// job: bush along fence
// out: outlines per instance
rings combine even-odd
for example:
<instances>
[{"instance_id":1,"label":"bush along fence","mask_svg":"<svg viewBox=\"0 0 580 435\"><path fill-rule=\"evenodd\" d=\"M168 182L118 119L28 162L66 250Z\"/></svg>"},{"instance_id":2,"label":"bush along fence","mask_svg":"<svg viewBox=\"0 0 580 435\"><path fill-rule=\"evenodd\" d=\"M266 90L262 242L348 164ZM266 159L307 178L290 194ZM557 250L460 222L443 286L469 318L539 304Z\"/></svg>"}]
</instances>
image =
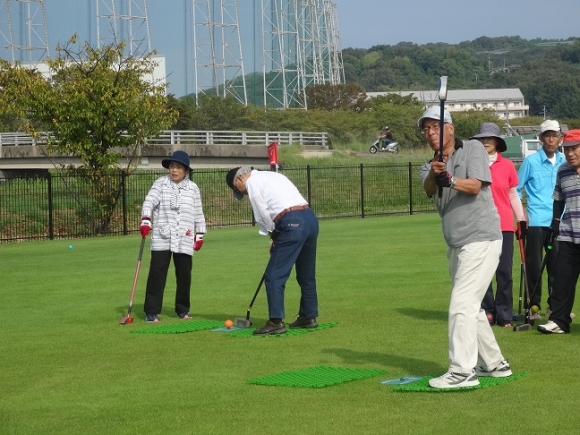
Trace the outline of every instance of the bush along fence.
<instances>
[{"instance_id":1,"label":"bush along fence","mask_svg":"<svg viewBox=\"0 0 580 435\"><path fill-rule=\"evenodd\" d=\"M141 205L154 180L168 172L163 171L141 171L128 175L121 171L107 185L117 187L114 206L104 207L98 204L87 180L51 172L40 177L0 178L0 243L14 241L90 237L102 235L125 235L139 231ZM434 203L424 194L418 174L420 164L402 164L358 165L349 166L285 168L281 171L296 184L320 219L423 213L435 211ZM251 208L248 200L235 201L225 182L226 169L199 169L194 171L192 178L200 188L206 220L209 228L255 225Z\"/></svg>"}]
</instances>

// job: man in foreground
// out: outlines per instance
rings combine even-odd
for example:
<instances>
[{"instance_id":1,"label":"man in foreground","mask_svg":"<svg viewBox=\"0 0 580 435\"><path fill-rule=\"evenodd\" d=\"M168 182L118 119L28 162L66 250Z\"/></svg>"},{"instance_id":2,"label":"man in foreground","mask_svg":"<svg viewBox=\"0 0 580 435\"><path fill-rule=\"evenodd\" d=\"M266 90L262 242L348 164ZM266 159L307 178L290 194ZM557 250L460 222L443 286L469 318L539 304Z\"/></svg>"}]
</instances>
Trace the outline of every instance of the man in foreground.
<instances>
[{"instance_id":1,"label":"man in foreground","mask_svg":"<svg viewBox=\"0 0 580 435\"><path fill-rule=\"evenodd\" d=\"M478 140L462 141L454 139L454 128L450 114L444 110L443 129L443 161L439 161L440 143L440 112L438 107L428 108L418 122L419 127L423 132L426 140L435 153L434 159L424 164L419 171L426 195L434 198L437 209L442 219L443 234L448 246L449 270L451 276L452 286L448 317L449 321L449 372L428 381L432 388L455 388L479 386L478 376L497 377L506 377L512 374L510 366L501 353L485 312L481 307L482 300L497 268L502 247L502 236L497 212L494 205L490 189L491 178L487 154L482 144ZM482 365L476 366L479 360Z\"/></svg>"},{"instance_id":2,"label":"man in foreground","mask_svg":"<svg viewBox=\"0 0 580 435\"><path fill-rule=\"evenodd\" d=\"M286 333L286 327L283 321L285 316L284 301L285 286L294 264L296 268L296 278L301 290L301 299L297 320L290 324L289 328L317 328L318 303L315 272L317 243L319 228L318 220L306 201L292 182L285 176L276 172L252 170L246 167L237 167L229 171L226 176L226 182L233 191L235 200L241 200L244 194L248 195L256 222L259 226L261 235L269 235L272 240L269 260L265 273L265 281L269 312L269 319L263 327L254 331L254 335L269 335Z\"/></svg>"}]
</instances>

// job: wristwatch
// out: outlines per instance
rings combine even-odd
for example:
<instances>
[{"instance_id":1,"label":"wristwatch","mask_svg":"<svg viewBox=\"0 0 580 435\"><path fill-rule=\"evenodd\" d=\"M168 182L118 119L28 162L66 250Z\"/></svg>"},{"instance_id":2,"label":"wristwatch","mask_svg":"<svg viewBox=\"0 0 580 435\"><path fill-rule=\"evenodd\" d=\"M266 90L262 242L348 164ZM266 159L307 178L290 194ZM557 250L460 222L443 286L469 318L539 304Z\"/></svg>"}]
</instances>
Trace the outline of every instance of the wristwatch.
<instances>
[{"instance_id":1,"label":"wristwatch","mask_svg":"<svg viewBox=\"0 0 580 435\"><path fill-rule=\"evenodd\" d=\"M456 180L454 176L451 176L450 181L450 188L453 189L456 184Z\"/></svg>"}]
</instances>

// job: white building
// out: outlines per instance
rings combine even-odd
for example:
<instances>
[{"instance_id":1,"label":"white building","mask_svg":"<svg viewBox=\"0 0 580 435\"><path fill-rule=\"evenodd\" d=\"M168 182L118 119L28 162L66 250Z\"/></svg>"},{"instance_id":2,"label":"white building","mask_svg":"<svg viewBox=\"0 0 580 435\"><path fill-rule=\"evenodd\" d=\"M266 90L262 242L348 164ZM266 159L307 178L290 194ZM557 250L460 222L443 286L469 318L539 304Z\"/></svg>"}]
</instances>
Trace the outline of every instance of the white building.
<instances>
[{"instance_id":1,"label":"white building","mask_svg":"<svg viewBox=\"0 0 580 435\"><path fill-rule=\"evenodd\" d=\"M145 79L152 84L157 85L166 84L166 80L167 76L166 71L166 62L165 57L161 56L154 56L150 59L154 62L154 68L152 73L145 75ZM33 65L29 64L21 64L25 67L35 68L39 72L47 79L50 75L50 70L47 63L41 62Z\"/></svg>"},{"instance_id":2,"label":"white building","mask_svg":"<svg viewBox=\"0 0 580 435\"><path fill-rule=\"evenodd\" d=\"M448 90L445 105L446 109L452 112L462 112L472 110L491 110L501 119L512 119L527 116L529 111L529 105L525 104L524 97L519 89L480 89L476 90ZM425 91L404 91L382 92L366 92L367 96L372 98L389 94L397 94L403 96L413 95L424 104L426 108L433 106L439 106L440 102L438 98L438 94L436 90L429 90Z\"/></svg>"}]
</instances>

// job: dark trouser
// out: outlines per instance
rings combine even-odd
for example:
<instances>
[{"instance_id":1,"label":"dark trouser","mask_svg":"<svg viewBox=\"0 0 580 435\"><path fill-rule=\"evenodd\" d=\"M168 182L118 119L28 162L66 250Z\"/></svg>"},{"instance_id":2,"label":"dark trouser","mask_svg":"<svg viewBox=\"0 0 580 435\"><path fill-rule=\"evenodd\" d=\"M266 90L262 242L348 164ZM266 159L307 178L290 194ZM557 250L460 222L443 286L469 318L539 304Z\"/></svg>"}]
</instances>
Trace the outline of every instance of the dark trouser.
<instances>
[{"instance_id":1,"label":"dark trouser","mask_svg":"<svg viewBox=\"0 0 580 435\"><path fill-rule=\"evenodd\" d=\"M551 307L550 295L554 282L554 275L556 270L558 243L554 240L552 250L548 249L551 239L552 234L549 227L529 227L527 232L525 252L528 283L531 302L531 306L535 305L541 308L542 282L541 268L544 254L548 256L546 266L548 277L548 294L547 305Z\"/></svg>"},{"instance_id":2,"label":"dark trouser","mask_svg":"<svg viewBox=\"0 0 580 435\"><path fill-rule=\"evenodd\" d=\"M275 319L283 319L285 315L284 298L285 286L294 265L296 269L296 279L301 289L301 295L299 315L308 318L318 317L318 303L315 277L317 240L319 229L318 220L311 209L304 209L290 212L281 217L275 227L277 235L265 273L265 281L269 311L269 317Z\"/></svg>"},{"instance_id":3,"label":"dark trouser","mask_svg":"<svg viewBox=\"0 0 580 435\"><path fill-rule=\"evenodd\" d=\"M481 306L485 311L494 315L498 324L502 326L511 322L513 313L513 289L512 270L514 246L514 232L503 231L502 233L503 237L502 248L498 266L495 274L497 287L494 301L493 286L491 282L485 295Z\"/></svg>"},{"instance_id":4,"label":"dark trouser","mask_svg":"<svg viewBox=\"0 0 580 435\"><path fill-rule=\"evenodd\" d=\"M145 313L150 314L157 314L161 313L164 292L169 265L172 255L175 268L176 283L175 312L178 314L189 312L190 308L190 294L192 262L192 256L187 254L173 253L170 251L151 251L151 259L146 291L146 296L144 306Z\"/></svg>"},{"instance_id":5,"label":"dark trouser","mask_svg":"<svg viewBox=\"0 0 580 435\"><path fill-rule=\"evenodd\" d=\"M570 332L570 324L572 320L570 316L574 303L576 286L580 273L580 245L569 242L562 242L559 242L557 260L559 266L555 274L554 284L551 296L551 305L552 313L550 316L550 320L554 321L563 331Z\"/></svg>"}]
</instances>

